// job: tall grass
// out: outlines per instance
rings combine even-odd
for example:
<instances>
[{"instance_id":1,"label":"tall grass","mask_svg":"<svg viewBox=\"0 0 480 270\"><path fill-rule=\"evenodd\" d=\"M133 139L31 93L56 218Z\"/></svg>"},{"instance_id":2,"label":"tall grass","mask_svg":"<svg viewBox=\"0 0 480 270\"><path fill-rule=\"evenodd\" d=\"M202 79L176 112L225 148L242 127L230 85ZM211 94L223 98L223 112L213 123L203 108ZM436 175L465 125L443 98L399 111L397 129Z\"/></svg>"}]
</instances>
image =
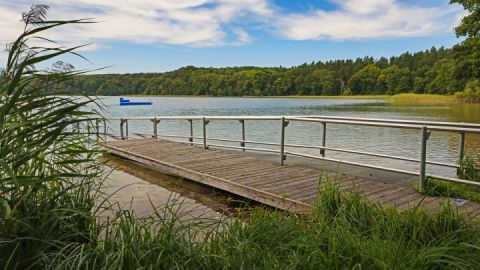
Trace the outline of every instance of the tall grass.
<instances>
[{"instance_id":1,"label":"tall grass","mask_svg":"<svg viewBox=\"0 0 480 270\"><path fill-rule=\"evenodd\" d=\"M480 187L478 186L460 184L448 182L442 180L434 179L428 179L427 184L427 194L434 196L452 197L470 200L480 202ZM480 159L475 156L466 155L460 163L460 167L458 171L458 178L476 182L480 182Z\"/></svg>"},{"instance_id":2,"label":"tall grass","mask_svg":"<svg viewBox=\"0 0 480 270\"><path fill-rule=\"evenodd\" d=\"M428 94L421 94L406 93L402 94L397 94L389 97L390 102L397 103L415 103L422 104L455 103L459 101L455 98L456 97L450 95Z\"/></svg>"},{"instance_id":3,"label":"tall grass","mask_svg":"<svg viewBox=\"0 0 480 270\"><path fill-rule=\"evenodd\" d=\"M50 95L44 95L44 88L68 79L82 72L72 70L72 66L60 61L55 62L52 68L38 70L37 65L65 54L74 52L74 48L64 48L52 43L52 47L38 47L29 43L47 40L37 36L42 32L61 25L83 23L83 21L46 21L47 5L32 6L30 11L23 14L24 30L17 40L7 46L9 51L6 66L0 73L0 263L3 267L23 269L33 265L46 266L49 254L65 248L73 241L89 242L89 229L96 224L91 213L95 195L91 191L100 172L100 168L95 159L98 149L87 135L69 132L71 126L82 121L88 121L95 112L85 110L85 106L93 101L89 99L79 100L63 96L61 92Z\"/></svg>"},{"instance_id":4,"label":"tall grass","mask_svg":"<svg viewBox=\"0 0 480 270\"><path fill-rule=\"evenodd\" d=\"M334 181L327 181L319 186L320 194L312 214L300 216L283 212L260 209L251 214L220 225L219 229L205 229L201 224L183 223L181 218L170 215L166 216L159 212L149 219L138 221L131 211L125 211L105 225L103 238L97 242L76 243L75 248L63 251L51 261L51 266L68 269L473 269L480 264L480 230L477 224L461 217L451 205L445 205L437 212L432 214L423 209L413 209L402 212L370 203L359 192L341 193Z\"/></svg>"}]
</instances>

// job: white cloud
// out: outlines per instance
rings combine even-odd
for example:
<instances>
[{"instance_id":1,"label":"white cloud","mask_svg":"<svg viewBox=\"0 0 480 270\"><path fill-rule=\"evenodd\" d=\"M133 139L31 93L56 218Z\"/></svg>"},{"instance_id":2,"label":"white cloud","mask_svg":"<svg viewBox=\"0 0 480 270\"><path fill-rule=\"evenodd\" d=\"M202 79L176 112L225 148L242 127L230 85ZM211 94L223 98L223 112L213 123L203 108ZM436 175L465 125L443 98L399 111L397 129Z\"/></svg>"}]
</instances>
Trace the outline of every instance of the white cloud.
<instances>
[{"instance_id":1,"label":"white cloud","mask_svg":"<svg viewBox=\"0 0 480 270\"><path fill-rule=\"evenodd\" d=\"M339 7L334 11L314 10L307 14L288 14L280 19L276 27L278 33L286 38L296 40L320 40L324 39L337 40L351 40L397 38L408 37L426 36L442 32L450 31L457 20L458 9L452 6L434 7L408 6L402 4L397 0L330 0Z\"/></svg>"},{"instance_id":2,"label":"white cloud","mask_svg":"<svg viewBox=\"0 0 480 270\"><path fill-rule=\"evenodd\" d=\"M232 43L243 43L249 41L249 36L247 32L238 28L229 29L227 25L242 17L257 17L270 16L271 11L267 0L245 0L241 1L227 0L139 0L135 1L123 0L47 0L43 3L50 5L49 17L57 19L92 18L101 23L72 27L66 32L61 30L53 32L48 36L64 43L72 41L76 43L80 42L89 43L116 40L129 41L137 43L152 43L179 44L191 46L217 46ZM4 43L13 39L21 31L20 12L29 9L31 2L20 0L15 3L0 3L0 42ZM236 36L239 40L228 40L232 36ZM229 35L230 31L234 35Z\"/></svg>"},{"instance_id":3,"label":"white cloud","mask_svg":"<svg viewBox=\"0 0 480 270\"><path fill-rule=\"evenodd\" d=\"M51 32L48 37L67 45L87 43L95 43L90 49L102 48L110 41L126 41L136 43L167 44L183 45L195 47L233 45L245 44L252 41L248 26L253 21L265 31L271 30L288 39L299 40L322 40L379 39L395 37L427 36L440 31L449 32L459 13L457 9L448 7L431 7L409 6L402 4L397 0L329 0L338 6L338 10L328 11L314 9L307 13L291 13L283 11L275 5L273 0L100 0L45 0L41 2L50 5L49 18L62 19L85 18L95 18L99 23L59 29ZM21 11L27 11L33 2L29 0L0 0L0 44L8 42L15 38L22 29L22 25L19 21Z\"/></svg>"}]
</instances>

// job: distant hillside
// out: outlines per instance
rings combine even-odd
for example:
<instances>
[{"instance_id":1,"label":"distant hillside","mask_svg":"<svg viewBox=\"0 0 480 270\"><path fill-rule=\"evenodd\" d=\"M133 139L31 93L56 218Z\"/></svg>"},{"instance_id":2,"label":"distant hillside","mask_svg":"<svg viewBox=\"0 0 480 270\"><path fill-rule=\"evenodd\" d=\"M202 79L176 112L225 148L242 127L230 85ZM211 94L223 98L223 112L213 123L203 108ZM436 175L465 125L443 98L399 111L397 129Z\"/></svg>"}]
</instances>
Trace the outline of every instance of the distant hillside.
<instances>
[{"instance_id":1,"label":"distant hillside","mask_svg":"<svg viewBox=\"0 0 480 270\"><path fill-rule=\"evenodd\" d=\"M57 85L56 89L66 90L72 93L82 93L92 95L129 95L133 94L164 95L198 95L221 96L273 96L296 95L332 95L393 94L409 92L418 93L426 93L449 94L462 90L467 82L475 78L477 70L473 70L465 63L468 59L469 49L458 45L453 49L436 48L416 53L405 53L397 57L375 59L371 57L359 58L355 60L339 60L324 62L314 62L290 68L278 67L269 68L247 67L217 68L198 68L190 66L170 72L158 73L84 75L73 81Z\"/></svg>"}]
</instances>

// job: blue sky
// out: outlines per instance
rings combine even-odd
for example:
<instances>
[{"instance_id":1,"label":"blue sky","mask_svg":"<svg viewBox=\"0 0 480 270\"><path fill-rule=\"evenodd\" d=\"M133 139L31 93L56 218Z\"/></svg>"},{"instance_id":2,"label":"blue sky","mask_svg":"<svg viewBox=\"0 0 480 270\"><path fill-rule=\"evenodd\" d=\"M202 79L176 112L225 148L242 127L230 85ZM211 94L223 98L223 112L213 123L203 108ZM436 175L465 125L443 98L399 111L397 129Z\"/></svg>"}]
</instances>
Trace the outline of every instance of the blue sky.
<instances>
[{"instance_id":1,"label":"blue sky","mask_svg":"<svg viewBox=\"0 0 480 270\"><path fill-rule=\"evenodd\" d=\"M114 1L98 0L79 0L61 1L45 0L50 7L49 15L50 19L95 18L99 24L56 30L47 36L67 45L93 43L82 54L89 58L93 65L75 58L66 59L77 67L89 69L106 66L112 66L101 73L162 72L188 65L208 67L241 66L291 66L313 61L362 57L367 55L376 57L397 55L407 51L417 51L440 46L450 47L458 42L453 33L453 28L464 13L459 6L449 5L447 0L304 0L298 1L276 0L121 0ZM14 38L21 29L18 16L34 2L21 0L0 0L0 42L5 43ZM4 56L0 55L0 61L4 62Z\"/></svg>"}]
</instances>

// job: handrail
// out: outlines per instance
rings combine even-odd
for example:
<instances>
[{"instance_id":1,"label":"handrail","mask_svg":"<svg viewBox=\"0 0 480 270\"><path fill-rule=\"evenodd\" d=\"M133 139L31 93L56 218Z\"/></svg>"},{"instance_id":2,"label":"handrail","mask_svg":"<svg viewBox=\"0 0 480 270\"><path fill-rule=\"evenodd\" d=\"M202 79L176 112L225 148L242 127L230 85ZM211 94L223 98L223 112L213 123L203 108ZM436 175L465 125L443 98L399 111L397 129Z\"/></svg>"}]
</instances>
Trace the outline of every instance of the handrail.
<instances>
[{"instance_id":1,"label":"handrail","mask_svg":"<svg viewBox=\"0 0 480 270\"><path fill-rule=\"evenodd\" d=\"M361 121L374 122L391 123L396 122L394 123L411 124L417 125L438 126L458 127L469 128L480 128L480 124L474 123L457 122L433 121L420 121L414 120L392 119L366 118L349 117L327 116L310 116L308 118L332 119L333 120L348 120Z\"/></svg>"},{"instance_id":2,"label":"handrail","mask_svg":"<svg viewBox=\"0 0 480 270\"><path fill-rule=\"evenodd\" d=\"M479 183L472 181L445 176L432 175L426 174L426 165L428 164L445 167L456 168L458 174L459 164L463 159L465 144L465 133L480 134L480 124L470 123L465 123L392 119L364 118L313 115L267 116L201 116L166 116L109 118L103 119L106 125L106 120L120 120L120 139L128 139L128 120L147 120L153 122L153 138L164 137L188 139L188 144L204 146L202 148L215 147L276 153L280 153L280 162L282 166L288 155L332 161L359 166L403 173L419 177L419 185L421 192L425 188L426 178L433 177L447 181L465 184L480 185ZM421 135L421 140L420 159L369 152L329 147L326 146L326 135L327 123L339 125L354 125L384 128L391 128L419 130ZM452 164L428 160L426 159L427 141L432 131L451 132L460 134L458 164ZM377 166L355 162L335 159L325 157L325 151L332 151L371 156L412 162L420 164L420 172L413 172L392 168ZM285 143L286 129L290 122L322 123L322 145L294 144ZM245 121L280 121L281 132L280 143L245 140ZM238 140L223 138L212 138L207 136L207 125L214 120L230 121L234 120L240 122L242 126L242 139ZM158 133L157 126L162 120L170 120L174 121L183 120L190 121L190 135L186 136L167 134L163 135ZM292 148L319 149L321 156L317 156L287 151L286 147ZM202 136L193 136L193 121L202 121ZM246 144L266 145L281 148L277 150L253 147L246 147ZM240 147L231 145L217 144L210 144L209 141L231 142L240 143ZM203 142L193 142L199 139Z\"/></svg>"},{"instance_id":3,"label":"handrail","mask_svg":"<svg viewBox=\"0 0 480 270\"><path fill-rule=\"evenodd\" d=\"M290 118L295 118L299 117L320 119L341 120L364 121L370 122L393 123L411 124L416 125L439 126L464 127L467 128L480 128L480 124L476 123L460 122L436 121L421 121L417 120L395 119L366 118L350 117L329 116L325 115L281 115L257 116L245 115L237 116L221 116L213 115L209 116L189 115L178 116L152 116L130 117L107 117L101 119L120 120L121 118L131 120L147 120L155 118L163 120L179 120L196 119L198 120L204 118L211 120L237 120L241 119L250 120L279 120L283 117Z\"/></svg>"},{"instance_id":4,"label":"handrail","mask_svg":"<svg viewBox=\"0 0 480 270\"><path fill-rule=\"evenodd\" d=\"M420 130L423 126L427 126L428 130L444 131L461 132L476 133L480 133L480 126L477 128L450 127L446 126L438 126L432 125L432 126L417 124L398 124L393 121L389 122L377 122L350 120L323 119L323 118L288 117L287 120L300 121L314 122L327 123L342 124L357 125L370 126L385 127L389 127L411 129L416 129Z\"/></svg>"}]
</instances>

